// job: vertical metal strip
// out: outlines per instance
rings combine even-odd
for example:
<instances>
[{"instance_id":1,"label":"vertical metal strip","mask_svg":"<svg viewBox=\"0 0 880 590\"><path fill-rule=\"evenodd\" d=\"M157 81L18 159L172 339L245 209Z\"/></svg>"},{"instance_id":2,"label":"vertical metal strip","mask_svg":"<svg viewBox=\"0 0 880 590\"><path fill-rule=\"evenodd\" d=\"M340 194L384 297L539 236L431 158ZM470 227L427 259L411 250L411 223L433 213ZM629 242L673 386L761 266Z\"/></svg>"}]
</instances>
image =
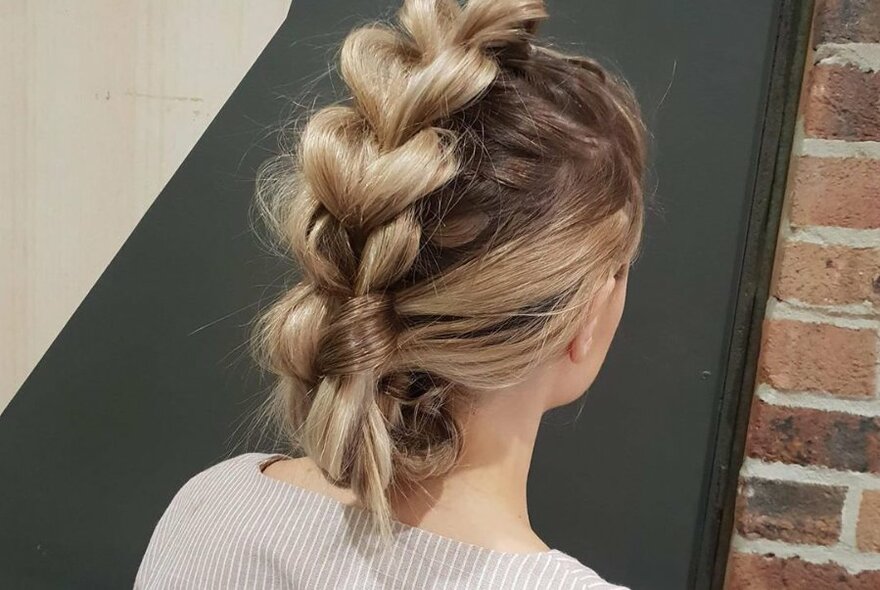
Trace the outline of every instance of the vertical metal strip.
<instances>
[{"instance_id":1,"label":"vertical metal strip","mask_svg":"<svg viewBox=\"0 0 880 590\"><path fill-rule=\"evenodd\" d=\"M777 22L757 163L732 336L722 397L719 402L714 441L707 466L702 524L696 536L689 588L696 590L719 589L723 586L732 529L737 486L755 381L762 323L766 306L795 127L814 4L813 0L781 0L778 7Z\"/></svg>"}]
</instances>

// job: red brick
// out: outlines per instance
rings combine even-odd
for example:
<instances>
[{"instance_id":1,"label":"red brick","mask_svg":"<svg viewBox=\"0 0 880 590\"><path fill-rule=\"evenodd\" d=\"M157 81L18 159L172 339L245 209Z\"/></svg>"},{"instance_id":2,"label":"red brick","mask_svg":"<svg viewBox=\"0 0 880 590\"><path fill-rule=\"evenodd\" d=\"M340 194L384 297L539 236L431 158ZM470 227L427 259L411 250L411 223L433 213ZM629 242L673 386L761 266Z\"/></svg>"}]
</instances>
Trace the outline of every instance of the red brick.
<instances>
[{"instance_id":1,"label":"red brick","mask_svg":"<svg viewBox=\"0 0 880 590\"><path fill-rule=\"evenodd\" d=\"M845 487L807 484L795 482L758 479L746 479L741 485L737 510L736 527L740 534L748 538L762 538L804 544L832 545L837 542L840 534L842 508L846 492Z\"/></svg>"},{"instance_id":2,"label":"red brick","mask_svg":"<svg viewBox=\"0 0 880 590\"><path fill-rule=\"evenodd\" d=\"M816 4L814 26L816 43L841 43L848 42L875 43L880 42L880 4L875 0L818 0Z\"/></svg>"},{"instance_id":3,"label":"red brick","mask_svg":"<svg viewBox=\"0 0 880 590\"><path fill-rule=\"evenodd\" d=\"M791 204L790 221L795 226L835 226L856 229L867 229L880 228L880 159L834 158L820 158L804 156L795 160L789 200Z\"/></svg>"},{"instance_id":4,"label":"red brick","mask_svg":"<svg viewBox=\"0 0 880 590\"><path fill-rule=\"evenodd\" d=\"M853 575L840 566L834 563L813 564L797 558L784 559L771 555L758 555L738 553L733 552L728 562L724 590L875 590L880 587L880 571L864 571Z\"/></svg>"},{"instance_id":5,"label":"red brick","mask_svg":"<svg viewBox=\"0 0 880 590\"><path fill-rule=\"evenodd\" d=\"M823 246L809 243L789 242L783 246L777 265L777 276L775 286L775 297L784 300L795 300L818 305L832 305L862 303L880 303L880 249L868 248L854 248L842 246Z\"/></svg>"},{"instance_id":6,"label":"red brick","mask_svg":"<svg viewBox=\"0 0 880 590\"><path fill-rule=\"evenodd\" d=\"M861 551L872 552L880 552L880 490L866 490L863 493L860 505L857 527L857 546Z\"/></svg>"},{"instance_id":7,"label":"red brick","mask_svg":"<svg viewBox=\"0 0 880 590\"><path fill-rule=\"evenodd\" d=\"M812 70L810 76L810 86L807 93L804 111L804 130L808 137L850 140L880 140L880 72L864 72L854 66L816 65Z\"/></svg>"},{"instance_id":8,"label":"red brick","mask_svg":"<svg viewBox=\"0 0 880 590\"><path fill-rule=\"evenodd\" d=\"M850 329L827 324L809 323L787 320L765 321L764 326L759 367L759 377L762 382L784 391L818 391L831 393L841 397L866 398L874 395L877 357L877 332L870 329Z\"/></svg>"},{"instance_id":9,"label":"red brick","mask_svg":"<svg viewBox=\"0 0 880 590\"><path fill-rule=\"evenodd\" d=\"M752 409L746 446L746 456L772 462L781 462L790 464L823 466L839 470L880 473L880 418L854 415L840 412L828 412L819 410L776 406L756 399Z\"/></svg>"}]
</instances>

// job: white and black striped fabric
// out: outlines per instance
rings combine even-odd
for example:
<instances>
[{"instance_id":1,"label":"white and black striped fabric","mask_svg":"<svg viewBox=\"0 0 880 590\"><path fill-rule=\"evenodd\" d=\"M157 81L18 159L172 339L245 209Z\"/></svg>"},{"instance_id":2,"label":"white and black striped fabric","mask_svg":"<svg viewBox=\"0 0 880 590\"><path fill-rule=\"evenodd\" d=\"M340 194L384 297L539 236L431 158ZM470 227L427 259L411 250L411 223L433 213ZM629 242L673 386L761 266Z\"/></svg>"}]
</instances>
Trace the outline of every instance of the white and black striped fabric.
<instances>
[{"instance_id":1,"label":"white and black striped fabric","mask_svg":"<svg viewBox=\"0 0 880 590\"><path fill-rule=\"evenodd\" d=\"M370 553L366 531L370 513L360 508L346 505L328 496L271 478L261 472L264 465L280 456L261 453L246 453L218 463L193 477L179 490L156 526L134 582L137 590L193 589L398 590L496 590L625 590L603 580L598 574L562 551L522 554L498 552L395 522L393 545Z\"/></svg>"}]
</instances>

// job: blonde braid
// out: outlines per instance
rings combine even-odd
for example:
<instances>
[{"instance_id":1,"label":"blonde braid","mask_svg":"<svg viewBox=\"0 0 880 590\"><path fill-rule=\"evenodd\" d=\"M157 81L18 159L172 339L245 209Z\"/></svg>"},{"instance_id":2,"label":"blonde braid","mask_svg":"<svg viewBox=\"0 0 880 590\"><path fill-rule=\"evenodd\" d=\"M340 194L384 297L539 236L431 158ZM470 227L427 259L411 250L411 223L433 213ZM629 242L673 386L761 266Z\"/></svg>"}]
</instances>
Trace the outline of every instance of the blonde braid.
<instances>
[{"instance_id":1,"label":"blonde braid","mask_svg":"<svg viewBox=\"0 0 880 590\"><path fill-rule=\"evenodd\" d=\"M399 14L399 30L379 23L350 32L341 50L341 73L352 94L351 104L326 107L312 116L302 134L294 179L287 188L294 193L281 226L306 279L264 316L260 328L272 369L280 375L291 434L331 482L350 488L379 518L375 521L386 536L390 529L389 485L424 473L424 458L413 458L402 421L403 392L411 383L394 369L400 327L393 298L386 289L410 270L421 248L422 228L413 205L450 182L459 171L455 134L434 124L475 101L494 81L500 69L492 50L506 45L527 43L535 22L546 16L540 0L473 0L463 7L453 0L407 0ZM422 416L436 415L450 429L451 418L425 403ZM453 460L458 449L451 449L446 464Z\"/></svg>"}]
</instances>

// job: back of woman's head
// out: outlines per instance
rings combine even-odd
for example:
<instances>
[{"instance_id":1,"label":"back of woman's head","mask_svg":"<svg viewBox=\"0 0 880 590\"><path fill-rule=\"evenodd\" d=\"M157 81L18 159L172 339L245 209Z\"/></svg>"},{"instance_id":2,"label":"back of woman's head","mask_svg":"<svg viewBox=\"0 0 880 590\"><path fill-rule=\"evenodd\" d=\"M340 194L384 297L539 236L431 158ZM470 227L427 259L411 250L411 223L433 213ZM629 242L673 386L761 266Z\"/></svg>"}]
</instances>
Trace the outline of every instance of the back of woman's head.
<instances>
[{"instance_id":1,"label":"back of woman's head","mask_svg":"<svg viewBox=\"0 0 880 590\"><path fill-rule=\"evenodd\" d=\"M374 24L351 31L341 48L340 71L352 97L314 113L302 131L294 154L281 155L262 171L258 195L266 216L302 272L302 280L262 314L254 336L262 363L278 376L274 407L294 446L312 458L329 480L353 490L387 533L389 523L388 492L449 471L458 458L463 440L455 409L479 400L480 392L519 382L531 368L565 349L599 285L633 258L641 235L644 132L637 106L627 86L590 59L565 55L534 42L535 25L547 16L542 0L473 0L462 6L455 0L406 0L395 25Z\"/></svg>"}]
</instances>

